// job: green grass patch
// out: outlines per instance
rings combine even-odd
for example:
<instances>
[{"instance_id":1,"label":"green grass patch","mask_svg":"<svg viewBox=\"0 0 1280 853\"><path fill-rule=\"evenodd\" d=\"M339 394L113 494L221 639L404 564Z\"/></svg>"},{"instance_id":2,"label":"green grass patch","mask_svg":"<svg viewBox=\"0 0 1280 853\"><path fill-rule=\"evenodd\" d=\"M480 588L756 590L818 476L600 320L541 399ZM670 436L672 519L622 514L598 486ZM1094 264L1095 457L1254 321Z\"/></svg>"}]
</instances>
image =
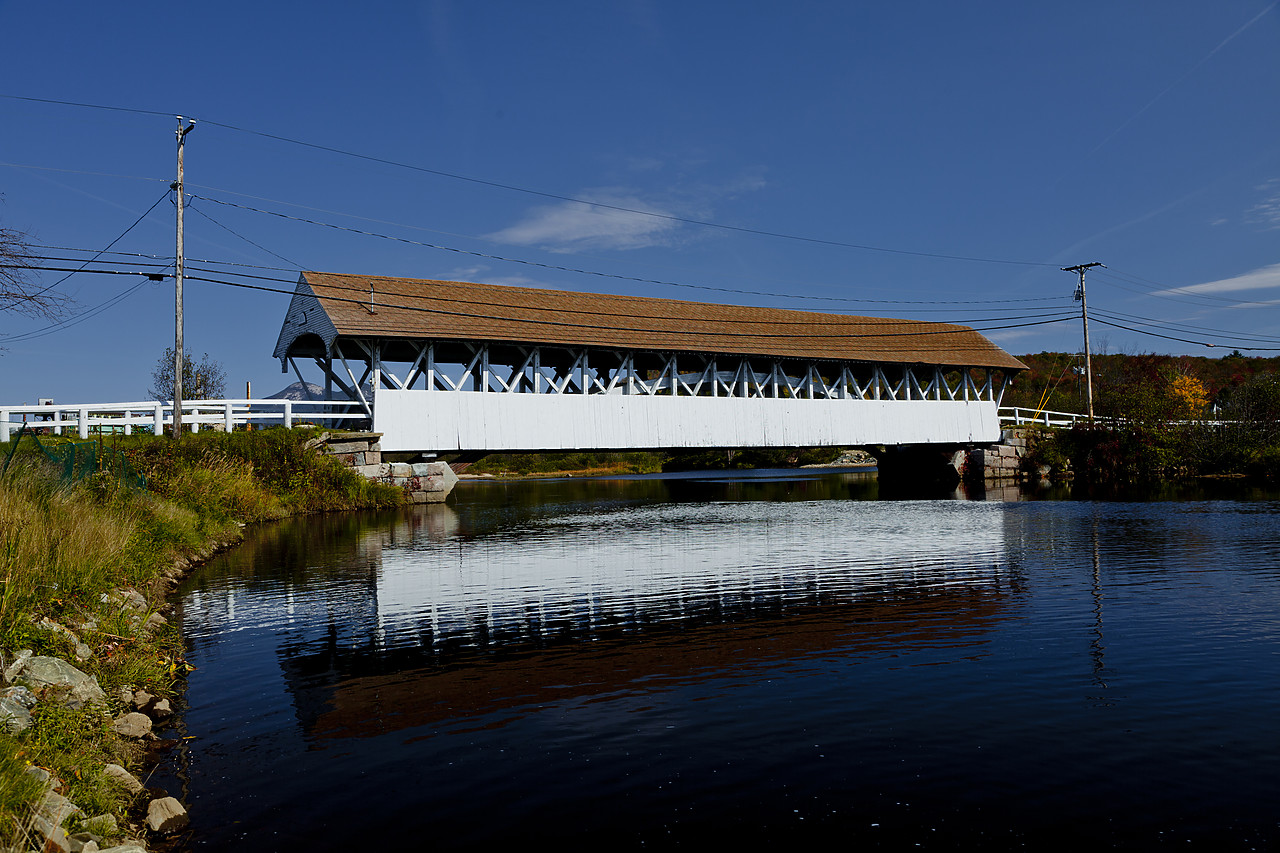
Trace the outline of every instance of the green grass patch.
<instances>
[{"instance_id":1,"label":"green grass patch","mask_svg":"<svg viewBox=\"0 0 1280 853\"><path fill-rule=\"evenodd\" d=\"M323 511L391 507L404 503L404 493L396 487L373 483L309 445L320 431L272 429L252 432L188 434L179 441L146 435L104 439L98 448L119 450L146 480L145 490L103 468L57 465L25 437L0 481L0 653L7 664L20 649L61 657L97 679L108 697L108 713L122 713L121 686L170 696L185 668L180 637L171 625L147 632L140 626L145 616L103 601L104 595L119 587L134 587L155 607L163 603L164 573L178 561L209 552L211 543L234 539L243 524ZM0 845L24 844L33 802L40 789L24 771L32 763L49 769L68 786L67 796L91 815L112 812L124 824L125 802L117 788L100 777L107 762L136 766L136 750L113 733L102 709L73 711L49 702L38 704L31 729L16 735L0 734ZM72 640L36 625L47 618L74 631L94 652L89 661L76 661ZM76 458L95 459L90 443L81 442ZM45 444L73 443L67 438L41 436ZM0 443L0 462L7 458L12 446Z\"/></svg>"},{"instance_id":2,"label":"green grass patch","mask_svg":"<svg viewBox=\"0 0 1280 853\"><path fill-rule=\"evenodd\" d=\"M522 476L539 475L574 474L579 475L621 473L655 473L662 470L663 454L647 452L568 452L561 453L490 454L468 467L466 473Z\"/></svg>"}]
</instances>

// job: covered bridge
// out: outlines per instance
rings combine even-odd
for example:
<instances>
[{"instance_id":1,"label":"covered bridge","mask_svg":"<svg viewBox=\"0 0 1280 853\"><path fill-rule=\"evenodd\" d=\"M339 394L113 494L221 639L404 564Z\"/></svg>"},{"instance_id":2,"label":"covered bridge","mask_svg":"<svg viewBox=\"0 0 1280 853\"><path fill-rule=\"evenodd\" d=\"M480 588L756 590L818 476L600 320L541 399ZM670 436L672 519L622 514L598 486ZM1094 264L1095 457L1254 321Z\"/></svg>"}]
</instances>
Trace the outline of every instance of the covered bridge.
<instances>
[{"instance_id":1,"label":"covered bridge","mask_svg":"<svg viewBox=\"0 0 1280 853\"><path fill-rule=\"evenodd\" d=\"M367 415L374 430L383 433L383 450L453 451L968 444L998 441L997 405L1011 375L1025 366L972 329L960 325L459 282L306 272L301 275L274 351L286 373L299 359L314 361L324 375L326 399L350 400Z\"/></svg>"}]
</instances>

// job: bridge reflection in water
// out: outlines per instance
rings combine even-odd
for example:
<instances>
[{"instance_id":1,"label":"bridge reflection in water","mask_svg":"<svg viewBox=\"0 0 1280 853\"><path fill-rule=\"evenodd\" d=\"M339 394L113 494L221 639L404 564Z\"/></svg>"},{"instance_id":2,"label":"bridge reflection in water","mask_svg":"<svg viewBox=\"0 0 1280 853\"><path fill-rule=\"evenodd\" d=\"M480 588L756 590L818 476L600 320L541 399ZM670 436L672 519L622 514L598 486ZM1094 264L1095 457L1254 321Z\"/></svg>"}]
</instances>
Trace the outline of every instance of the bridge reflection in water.
<instances>
[{"instance_id":1,"label":"bridge reflection in water","mask_svg":"<svg viewBox=\"0 0 1280 853\"><path fill-rule=\"evenodd\" d=\"M771 666L803 667L824 657L884 657L936 649L940 661L982 656L987 634L1018 600L1018 574L1005 563L1004 515L999 506L776 500L778 488L804 493L804 481L775 484L754 480L707 482L706 488L747 498L766 494L770 501L661 502L666 483L628 484L623 501L600 503L602 483L546 483L539 486L558 500L500 503L460 515L448 506L420 507L406 518L365 528L337 528L303 542L285 525L277 539L252 542L240 557L270 571L251 582L280 584L273 595L255 596L252 614L232 595L210 595L195 589L185 600L184 624L203 626L188 633L209 636L244 625L273 625L286 633L275 653L299 723L311 745L411 728L450 725L505 725L553 702L659 692L726 676L752 678ZM835 487L862 491L870 485L856 476ZM812 489L831 489L833 480L813 480Z\"/></svg>"}]
</instances>

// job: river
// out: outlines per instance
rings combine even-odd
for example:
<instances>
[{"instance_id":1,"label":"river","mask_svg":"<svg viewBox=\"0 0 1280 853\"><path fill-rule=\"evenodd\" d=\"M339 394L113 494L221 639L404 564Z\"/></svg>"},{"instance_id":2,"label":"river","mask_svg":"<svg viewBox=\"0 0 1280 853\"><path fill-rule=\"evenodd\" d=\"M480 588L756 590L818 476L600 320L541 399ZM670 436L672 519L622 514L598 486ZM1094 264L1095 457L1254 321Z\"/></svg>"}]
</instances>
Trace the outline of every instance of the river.
<instances>
[{"instance_id":1,"label":"river","mask_svg":"<svg viewBox=\"0 0 1280 853\"><path fill-rule=\"evenodd\" d=\"M991 500L886 500L866 474L777 471L604 479L461 483L451 505L298 519L252 531L245 543L199 570L179 591L179 617L191 664L176 773L193 820L188 848L255 850L408 849L597 844L623 849L814 842L887 849L1095 847L1261 849L1280 842L1280 509L1276 494L1190 491L1139 502L1028 499L1010 490Z\"/></svg>"}]
</instances>

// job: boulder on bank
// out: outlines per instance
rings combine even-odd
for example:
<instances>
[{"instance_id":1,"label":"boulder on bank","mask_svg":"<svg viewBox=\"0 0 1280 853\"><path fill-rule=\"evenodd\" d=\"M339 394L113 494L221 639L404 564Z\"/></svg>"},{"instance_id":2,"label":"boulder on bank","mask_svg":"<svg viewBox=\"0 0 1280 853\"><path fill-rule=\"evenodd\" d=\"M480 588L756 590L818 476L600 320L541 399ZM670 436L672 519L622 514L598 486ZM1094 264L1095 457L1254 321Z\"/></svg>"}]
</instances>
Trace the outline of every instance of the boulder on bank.
<instances>
[{"instance_id":1,"label":"boulder on bank","mask_svg":"<svg viewBox=\"0 0 1280 853\"><path fill-rule=\"evenodd\" d=\"M37 618L33 616L32 620L37 628L64 637L72 644L76 658L81 661L87 660L93 656L92 650L71 630L46 617Z\"/></svg>"},{"instance_id":2,"label":"boulder on bank","mask_svg":"<svg viewBox=\"0 0 1280 853\"><path fill-rule=\"evenodd\" d=\"M144 690L134 691L127 701L134 709L150 717L155 721L160 722L165 720L172 716L172 708L168 699L155 696Z\"/></svg>"},{"instance_id":3,"label":"boulder on bank","mask_svg":"<svg viewBox=\"0 0 1280 853\"><path fill-rule=\"evenodd\" d=\"M64 704L73 709L79 709L87 705L103 703L106 697L97 680L58 658L43 656L33 656L25 660L21 669L12 680L15 684L28 688L37 698L59 697Z\"/></svg>"},{"instance_id":4,"label":"boulder on bank","mask_svg":"<svg viewBox=\"0 0 1280 853\"><path fill-rule=\"evenodd\" d=\"M123 737L134 739L143 739L152 734L152 720L146 715L137 711L126 713L112 721L111 727L113 731Z\"/></svg>"},{"instance_id":5,"label":"boulder on bank","mask_svg":"<svg viewBox=\"0 0 1280 853\"><path fill-rule=\"evenodd\" d=\"M146 822L149 829L157 833L172 833L180 830L188 824L189 819L186 811L178 800L172 797L165 797L154 800L149 804Z\"/></svg>"},{"instance_id":6,"label":"boulder on bank","mask_svg":"<svg viewBox=\"0 0 1280 853\"><path fill-rule=\"evenodd\" d=\"M130 794L135 796L145 790L141 782L132 774L122 766L115 764L107 764L104 768L102 775L123 787Z\"/></svg>"},{"instance_id":7,"label":"boulder on bank","mask_svg":"<svg viewBox=\"0 0 1280 853\"><path fill-rule=\"evenodd\" d=\"M11 687L0 690L0 727L11 733L17 733L30 727L32 723L32 717L30 710L37 702L36 698L32 692L24 687Z\"/></svg>"}]
</instances>

